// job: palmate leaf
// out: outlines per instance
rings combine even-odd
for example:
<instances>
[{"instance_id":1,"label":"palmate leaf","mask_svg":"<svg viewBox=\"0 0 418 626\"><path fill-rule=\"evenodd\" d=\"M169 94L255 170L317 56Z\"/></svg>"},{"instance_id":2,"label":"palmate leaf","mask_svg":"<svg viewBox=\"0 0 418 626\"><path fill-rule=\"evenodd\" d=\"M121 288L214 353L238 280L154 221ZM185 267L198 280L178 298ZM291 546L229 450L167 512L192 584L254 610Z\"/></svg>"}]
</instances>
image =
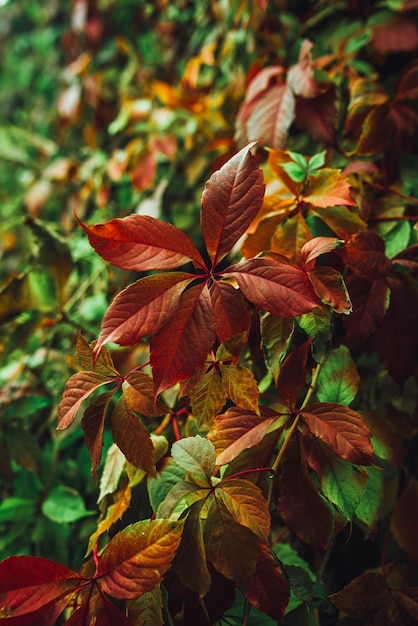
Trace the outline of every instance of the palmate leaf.
<instances>
[{"instance_id":1,"label":"palmate leaf","mask_svg":"<svg viewBox=\"0 0 418 626\"><path fill-rule=\"evenodd\" d=\"M347 407L337 403L325 402L310 405L300 413L312 433L330 446L338 456L359 465L368 465L372 463L374 456L373 448L370 441L371 433L360 414Z\"/></svg>"},{"instance_id":2,"label":"palmate leaf","mask_svg":"<svg viewBox=\"0 0 418 626\"><path fill-rule=\"evenodd\" d=\"M205 264L199 252L187 235L172 225L149 216L137 215L131 215L124 218L117 218L105 224L97 224L91 227L79 222L86 233L92 246L101 257L114 265L127 270L145 271L157 269L174 269L191 261L198 267L204 268Z\"/></svg>"},{"instance_id":3,"label":"palmate leaf","mask_svg":"<svg viewBox=\"0 0 418 626\"><path fill-rule=\"evenodd\" d=\"M184 521L153 520L155 521L141 521L129 526L116 535L108 544L100 558L97 576L100 580L103 591L116 598L132 599L152 589L162 580L162 576L170 566L180 542Z\"/></svg>"},{"instance_id":4,"label":"palmate leaf","mask_svg":"<svg viewBox=\"0 0 418 626\"><path fill-rule=\"evenodd\" d=\"M242 149L219 170L214 173L206 184L202 197L201 227L206 246L213 268L220 262L244 233L254 218L261 206L265 189L262 173L258 166L256 157L251 154L250 149L255 145L255 141Z\"/></svg>"}]
</instances>

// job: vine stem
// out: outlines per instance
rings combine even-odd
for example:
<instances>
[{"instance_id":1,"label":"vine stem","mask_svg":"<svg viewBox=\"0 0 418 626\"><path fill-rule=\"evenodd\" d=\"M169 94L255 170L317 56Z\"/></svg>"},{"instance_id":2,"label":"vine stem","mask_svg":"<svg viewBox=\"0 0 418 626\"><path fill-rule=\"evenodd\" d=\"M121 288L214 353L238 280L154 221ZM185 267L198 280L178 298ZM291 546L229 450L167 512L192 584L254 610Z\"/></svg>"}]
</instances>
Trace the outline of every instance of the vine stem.
<instances>
[{"instance_id":1,"label":"vine stem","mask_svg":"<svg viewBox=\"0 0 418 626\"><path fill-rule=\"evenodd\" d=\"M270 482L267 502L270 508L272 498L274 478L289 442L294 432L298 425L300 418L300 412L306 407L310 400L312 395L315 391L321 367L321 363L318 363L316 367L310 384L303 402L290 427L286 434L285 438L274 462L271 469L273 476Z\"/></svg>"}]
</instances>

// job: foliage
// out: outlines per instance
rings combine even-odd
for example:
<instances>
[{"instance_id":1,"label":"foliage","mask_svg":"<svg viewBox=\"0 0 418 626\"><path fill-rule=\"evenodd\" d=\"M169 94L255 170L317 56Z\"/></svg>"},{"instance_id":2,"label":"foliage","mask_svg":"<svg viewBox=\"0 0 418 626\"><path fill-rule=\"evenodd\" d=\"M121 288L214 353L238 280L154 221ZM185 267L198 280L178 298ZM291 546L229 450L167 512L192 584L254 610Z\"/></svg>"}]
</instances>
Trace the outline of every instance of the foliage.
<instances>
[{"instance_id":1,"label":"foliage","mask_svg":"<svg viewBox=\"0 0 418 626\"><path fill-rule=\"evenodd\" d=\"M161 626L170 624L407 625L418 620L417 465L418 244L416 227L418 108L416 1L301 2L229 0L225 2L79 0L38 6L28 2L1 5L2 38L8 35L2 100L9 121L0 128L3 202L0 308L0 468L2 496L0 507L0 623ZM28 21L33 57L24 41Z\"/></svg>"}]
</instances>

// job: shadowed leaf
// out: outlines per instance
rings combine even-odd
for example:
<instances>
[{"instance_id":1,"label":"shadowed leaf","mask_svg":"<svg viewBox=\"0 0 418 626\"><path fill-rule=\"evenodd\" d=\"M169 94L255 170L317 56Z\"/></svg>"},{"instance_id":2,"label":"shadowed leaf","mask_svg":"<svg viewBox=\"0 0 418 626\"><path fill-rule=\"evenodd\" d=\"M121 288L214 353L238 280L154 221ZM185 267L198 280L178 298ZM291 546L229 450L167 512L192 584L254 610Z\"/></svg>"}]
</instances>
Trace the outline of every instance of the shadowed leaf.
<instances>
[{"instance_id":1,"label":"shadowed leaf","mask_svg":"<svg viewBox=\"0 0 418 626\"><path fill-rule=\"evenodd\" d=\"M123 396L118 402L113 410L111 417L111 428L114 441L121 450L126 458L131 464L144 470L152 475L155 475L154 454L154 449L150 435L140 421L128 406Z\"/></svg>"}]
</instances>

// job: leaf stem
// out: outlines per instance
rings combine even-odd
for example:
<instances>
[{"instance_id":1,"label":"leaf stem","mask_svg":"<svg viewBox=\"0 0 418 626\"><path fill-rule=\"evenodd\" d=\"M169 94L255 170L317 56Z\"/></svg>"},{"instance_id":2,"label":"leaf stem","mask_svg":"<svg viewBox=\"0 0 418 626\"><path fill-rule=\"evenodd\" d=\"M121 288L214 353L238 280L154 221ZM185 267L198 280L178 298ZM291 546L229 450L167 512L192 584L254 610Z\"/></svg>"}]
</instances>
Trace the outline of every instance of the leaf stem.
<instances>
[{"instance_id":1,"label":"leaf stem","mask_svg":"<svg viewBox=\"0 0 418 626\"><path fill-rule=\"evenodd\" d=\"M264 467L260 468L254 468L246 470L241 471L226 477L225 478L224 480L229 480L246 475L247 474L262 472L273 472L273 468L269 467Z\"/></svg>"}]
</instances>

